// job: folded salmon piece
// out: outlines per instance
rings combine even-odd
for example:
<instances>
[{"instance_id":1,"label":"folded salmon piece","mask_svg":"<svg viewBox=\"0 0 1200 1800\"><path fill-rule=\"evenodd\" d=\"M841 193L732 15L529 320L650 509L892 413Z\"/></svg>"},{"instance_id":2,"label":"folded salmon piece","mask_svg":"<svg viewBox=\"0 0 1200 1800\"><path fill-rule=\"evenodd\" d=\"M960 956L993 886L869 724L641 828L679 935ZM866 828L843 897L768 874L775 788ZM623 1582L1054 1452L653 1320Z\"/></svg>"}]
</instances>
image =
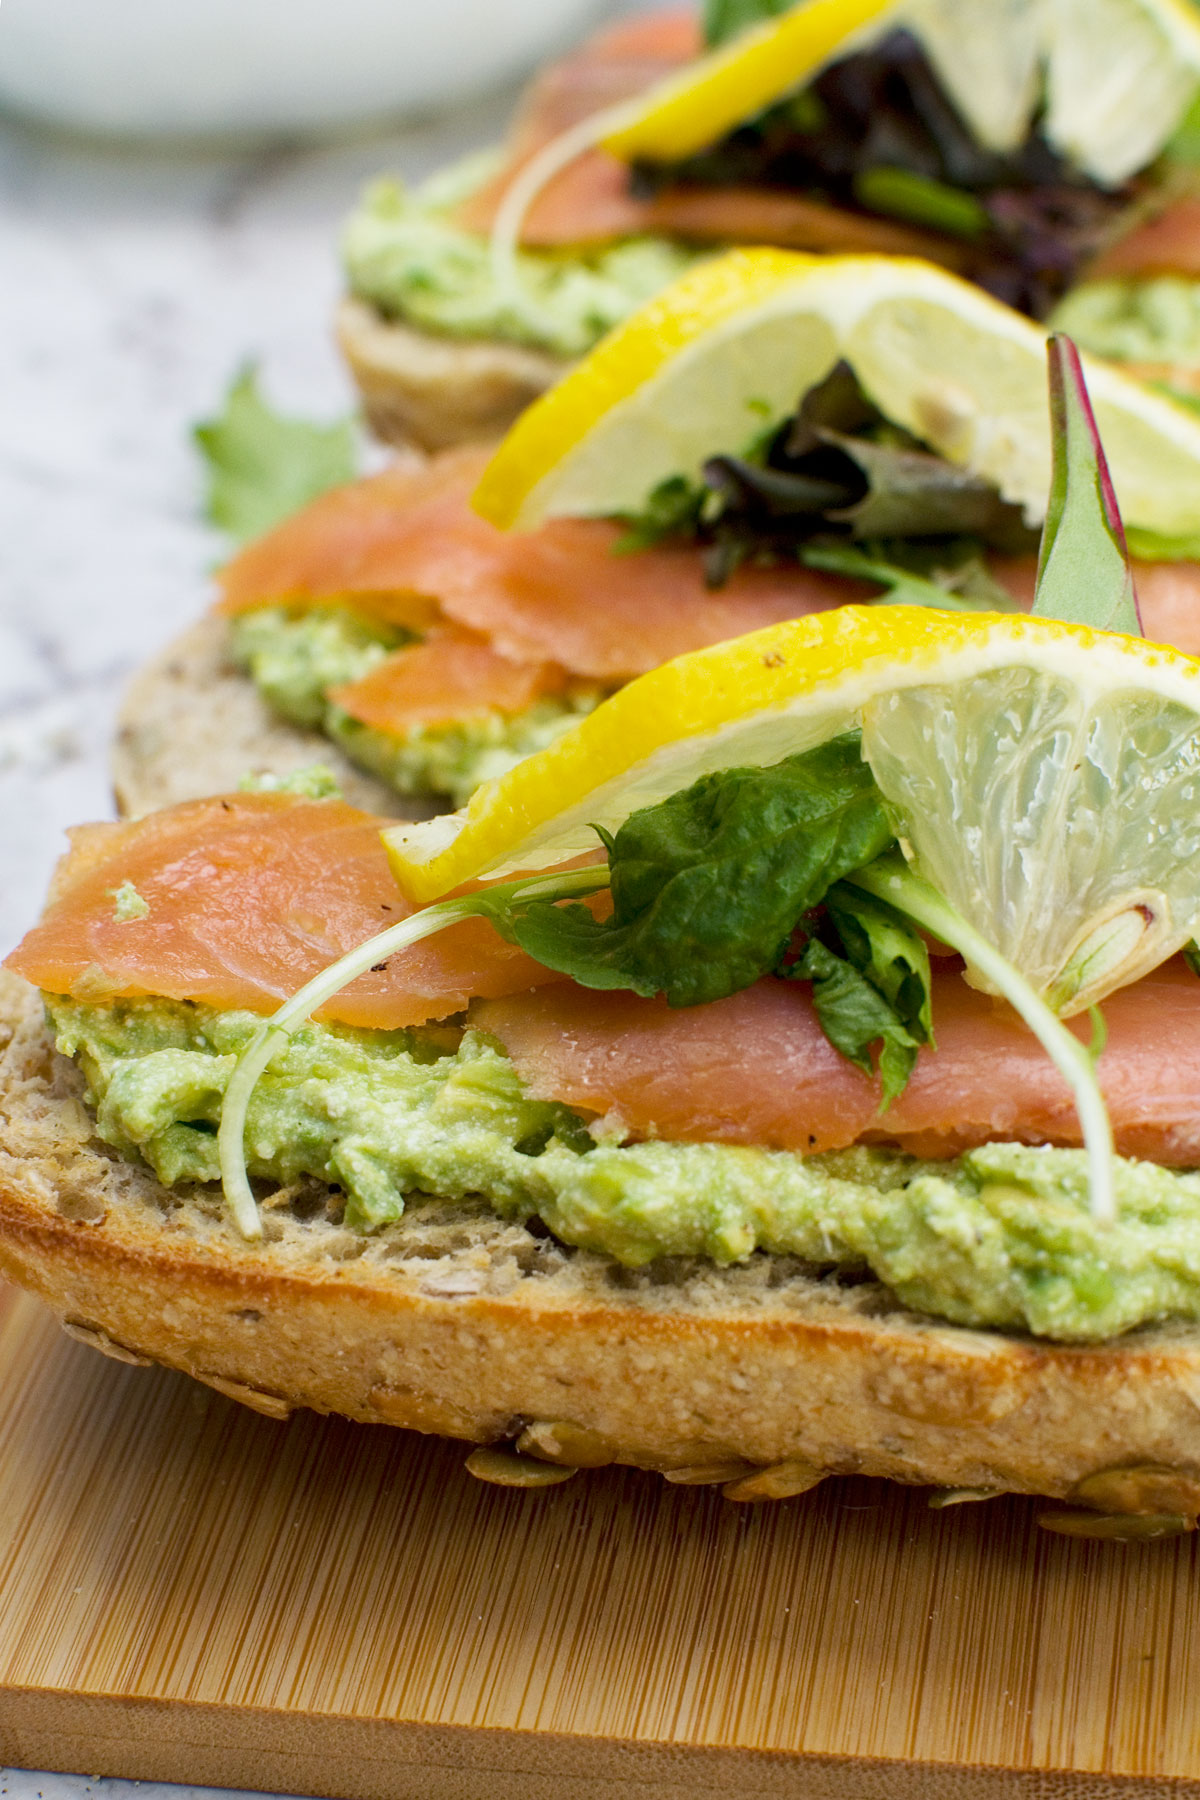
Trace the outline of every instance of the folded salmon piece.
<instances>
[{"instance_id":1,"label":"folded salmon piece","mask_svg":"<svg viewBox=\"0 0 1200 1800\"><path fill-rule=\"evenodd\" d=\"M920 1157L944 1158L995 1139L1074 1146L1082 1141L1072 1096L1037 1040L1005 1004L969 988L956 968L942 963L933 976L934 1049L923 1049L905 1092L881 1116L878 1086L831 1046L818 1024L808 986L769 979L719 1002L681 1010L627 993L594 992L572 984L475 1004L470 1019L503 1043L535 1097L552 1098L594 1113L638 1138L720 1142L807 1152L838 1150L860 1142L892 1143ZM1180 959L1110 996L1103 1008L1109 1036L1098 1070L1120 1153L1174 1166L1200 1164L1200 982Z\"/></svg>"},{"instance_id":2,"label":"folded salmon piece","mask_svg":"<svg viewBox=\"0 0 1200 1800\"><path fill-rule=\"evenodd\" d=\"M418 469L406 465L329 492L240 553L222 572L220 610L233 615L277 602L306 608L341 602L382 621L425 632L445 620L489 644L496 657L523 668L519 677L501 661L477 657L479 684L471 707L457 707L465 682L449 653L432 652L420 664L428 681L423 718L451 718L486 707L519 711L521 692L550 692L563 676L616 685L690 651L798 616L873 597L877 587L793 564L739 568L720 590L706 587L702 553L687 543L669 543L627 553L615 550L623 527L601 519L557 519L527 533L503 532L475 513L469 501L489 456L485 450L443 452ZM1191 562L1134 565L1146 636L1200 654L1200 565ZM382 698L393 679L402 704L389 728L400 731L419 716L404 709L417 692L410 677L418 666L406 648L388 675L377 672L337 696L340 704L365 722L388 729ZM992 570L1020 606L1032 604L1037 559L995 557Z\"/></svg>"},{"instance_id":3,"label":"folded salmon piece","mask_svg":"<svg viewBox=\"0 0 1200 1800\"><path fill-rule=\"evenodd\" d=\"M331 691L330 699L354 718L377 729L393 733L413 727L448 725L485 710L517 715L541 698L562 693L567 684L566 672L552 663L518 663L498 653L482 636L453 626L436 628L422 641L402 647L357 681Z\"/></svg>"},{"instance_id":4,"label":"folded salmon piece","mask_svg":"<svg viewBox=\"0 0 1200 1800\"><path fill-rule=\"evenodd\" d=\"M83 827L57 873L50 906L7 963L44 991L97 1000L150 995L201 1002L216 1008L270 1012L339 956L412 913L391 873L379 834L384 822L343 803L274 793L201 799L130 823ZM466 920L358 978L318 1015L356 1026L389 1029L441 1019L462 1010L473 996L494 996L565 978L552 973L500 938L484 920ZM128 882L148 910L140 917L119 917L116 895Z\"/></svg>"},{"instance_id":5,"label":"folded salmon piece","mask_svg":"<svg viewBox=\"0 0 1200 1800\"><path fill-rule=\"evenodd\" d=\"M313 607L342 602L385 622L422 630L441 617L489 641L494 650L514 663L553 664L582 679L618 684L679 655L808 612L828 609L871 594L872 587L794 565L740 568L719 591L706 587L702 555L689 544L665 544L626 554L614 550L624 528L606 519L557 519L529 533L504 533L474 512L469 501L489 456L484 450L441 453L418 471L405 467L329 492L243 551L222 572L220 610L233 615L274 602Z\"/></svg>"},{"instance_id":6,"label":"folded salmon piece","mask_svg":"<svg viewBox=\"0 0 1200 1800\"><path fill-rule=\"evenodd\" d=\"M1200 197L1186 197L1176 201L1156 216L1145 221L1116 242L1087 269L1087 280L1139 277L1168 274L1200 277Z\"/></svg>"}]
</instances>

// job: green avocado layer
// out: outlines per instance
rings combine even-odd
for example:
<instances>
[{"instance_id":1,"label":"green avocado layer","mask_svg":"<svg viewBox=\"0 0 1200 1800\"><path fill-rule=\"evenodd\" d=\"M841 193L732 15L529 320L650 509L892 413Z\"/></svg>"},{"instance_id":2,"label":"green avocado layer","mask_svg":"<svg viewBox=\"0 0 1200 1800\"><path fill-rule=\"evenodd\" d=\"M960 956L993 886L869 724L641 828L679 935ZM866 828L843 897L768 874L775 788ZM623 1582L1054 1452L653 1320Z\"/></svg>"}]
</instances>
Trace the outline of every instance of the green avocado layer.
<instances>
[{"instance_id":1,"label":"green avocado layer","mask_svg":"<svg viewBox=\"0 0 1200 1800\"><path fill-rule=\"evenodd\" d=\"M454 225L449 210L492 172L493 157L456 166L414 195L396 180L377 180L367 190L343 230L342 258L350 290L388 316L449 336L506 340L567 357L582 355L608 331L699 259L699 253L664 238L642 237L594 247L518 253L523 286L538 314L515 309L494 282L488 241Z\"/></svg>"},{"instance_id":2,"label":"green avocado layer","mask_svg":"<svg viewBox=\"0 0 1200 1800\"><path fill-rule=\"evenodd\" d=\"M1082 348L1118 361L1200 368L1200 282L1186 277L1166 275L1145 280L1109 280L1084 283L1067 295L1056 310L1052 325L1072 336Z\"/></svg>"},{"instance_id":3,"label":"green avocado layer","mask_svg":"<svg viewBox=\"0 0 1200 1800\"><path fill-rule=\"evenodd\" d=\"M233 622L233 654L274 710L295 725L324 731L352 760L404 794L449 795L456 806L464 804L482 781L496 777L550 743L605 696L600 688L580 687L561 697L545 697L516 715L487 708L451 725L413 726L402 735L384 732L354 719L327 698L330 691L361 678L408 638L407 634L361 618L343 607L297 612L275 606L244 614Z\"/></svg>"},{"instance_id":4,"label":"green avocado layer","mask_svg":"<svg viewBox=\"0 0 1200 1800\"><path fill-rule=\"evenodd\" d=\"M245 1141L250 1175L282 1185L312 1176L344 1190L346 1225L371 1232L399 1219L408 1193L482 1197L503 1217L539 1217L565 1243L603 1252L634 1268L664 1257L703 1257L725 1266L762 1250L789 1254L826 1268L870 1269L907 1307L971 1326L1023 1329L1055 1339L1094 1341L1163 1318L1200 1319L1200 1176L1122 1160L1117 1169L1118 1223L1099 1228L1088 1214L1085 1160L1080 1152L997 1143L940 1164L875 1147L818 1156L709 1144L597 1142L580 1115L559 1104L531 1099L503 1049L483 1034L441 1027L381 1033L309 1024L261 1078L251 1104ZM218 1179L216 1123L236 1056L260 1021L254 1016L156 1000L87 1005L50 997L46 1003L60 1049L81 1062L102 1137L126 1155L139 1155L166 1186Z\"/></svg>"}]
</instances>

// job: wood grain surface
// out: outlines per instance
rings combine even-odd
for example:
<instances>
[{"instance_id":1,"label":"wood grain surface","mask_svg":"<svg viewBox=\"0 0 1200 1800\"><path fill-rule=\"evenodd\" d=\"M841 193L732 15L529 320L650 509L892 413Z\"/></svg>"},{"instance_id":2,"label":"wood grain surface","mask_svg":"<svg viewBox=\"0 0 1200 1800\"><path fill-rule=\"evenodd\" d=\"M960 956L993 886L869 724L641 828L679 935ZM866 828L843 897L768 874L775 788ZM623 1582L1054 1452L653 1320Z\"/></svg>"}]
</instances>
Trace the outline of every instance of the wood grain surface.
<instances>
[{"instance_id":1,"label":"wood grain surface","mask_svg":"<svg viewBox=\"0 0 1200 1800\"><path fill-rule=\"evenodd\" d=\"M600 1800L605 1797L784 1796L794 1800L1105 1800L1105 1796L1200 1796L1200 1598L1195 1537L1136 1547L1072 1542L1038 1533L1031 1502L1005 1501L930 1513L922 1493L845 1480L783 1505L742 1507L632 1471L597 1472L533 1495L483 1487L463 1472L463 1446L307 1414L276 1423L170 1372L119 1365L66 1338L33 1301L0 1290L0 1759L12 1764L389 1800Z\"/></svg>"}]
</instances>

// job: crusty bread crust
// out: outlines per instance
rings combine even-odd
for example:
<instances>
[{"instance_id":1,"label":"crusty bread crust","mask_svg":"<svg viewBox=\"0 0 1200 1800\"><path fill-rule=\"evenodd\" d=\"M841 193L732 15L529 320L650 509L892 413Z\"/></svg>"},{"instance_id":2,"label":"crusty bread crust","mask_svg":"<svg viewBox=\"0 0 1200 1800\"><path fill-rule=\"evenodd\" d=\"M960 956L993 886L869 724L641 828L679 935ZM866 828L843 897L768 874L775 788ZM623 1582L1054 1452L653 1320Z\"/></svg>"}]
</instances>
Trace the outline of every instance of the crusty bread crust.
<instances>
[{"instance_id":1,"label":"crusty bread crust","mask_svg":"<svg viewBox=\"0 0 1200 1800\"><path fill-rule=\"evenodd\" d=\"M284 774L317 762L330 767L350 803L377 814L412 818L429 816L437 807L403 796L352 764L326 736L290 725L274 715L249 679L231 661L229 622L210 614L172 643L134 678L123 701L111 760L117 805L124 816L135 817L200 796L233 791L246 773Z\"/></svg>"},{"instance_id":2,"label":"crusty bread crust","mask_svg":"<svg viewBox=\"0 0 1200 1800\"><path fill-rule=\"evenodd\" d=\"M526 407L572 366L567 359L497 340L464 340L440 337L403 323L389 321L370 304L349 296L340 303L335 320L336 337L359 387L370 428L384 443L414 444L428 451L500 437Z\"/></svg>"},{"instance_id":3,"label":"crusty bread crust","mask_svg":"<svg viewBox=\"0 0 1200 1800\"><path fill-rule=\"evenodd\" d=\"M169 1193L147 1171L123 1162L96 1137L77 1068L54 1052L35 990L0 971L0 1273L36 1293L74 1333L113 1356L161 1361L277 1417L298 1405L485 1443L509 1439L532 1422L554 1422L583 1431L593 1456L667 1470L746 1462L764 1467L794 1460L820 1471L869 1473L911 1483L1068 1495L1085 1476L1121 1465L1168 1464L1193 1491L1200 1462L1200 1329L1179 1326L1143 1331L1104 1347L1072 1348L953 1327L903 1311L879 1284L824 1277L792 1260L762 1256L726 1273L699 1263L632 1275L602 1256L565 1249L539 1230L504 1223L484 1208L422 1200L397 1225L366 1239L340 1225L336 1193L314 1184L264 1197L265 1242L250 1246L235 1236L213 1188Z\"/></svg>"}]
</instances>

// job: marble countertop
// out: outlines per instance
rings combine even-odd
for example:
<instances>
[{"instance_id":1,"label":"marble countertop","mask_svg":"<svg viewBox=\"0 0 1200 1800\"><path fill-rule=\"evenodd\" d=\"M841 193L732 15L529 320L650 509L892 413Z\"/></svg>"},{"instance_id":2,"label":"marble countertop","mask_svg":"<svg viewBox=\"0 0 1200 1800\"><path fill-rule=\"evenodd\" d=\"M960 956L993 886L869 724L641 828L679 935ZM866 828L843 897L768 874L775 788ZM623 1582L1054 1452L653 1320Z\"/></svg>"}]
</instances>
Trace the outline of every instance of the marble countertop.
<instances>
[{"instance_id":1,"label":"marble countertop","mask_svg":"<svg viewBox=\"0 0 1200 1800\"><path fill-rule=\"evenodd\" d=\"M258 361L267 391L280 410L330 419L351 410L352 390L331 340L329 318L340 286L334 248L338 222L369 175L391 168L414 180L457 155L495 138L512 102L501 94L448 118L336 146L234 152L120 148L64 140L0 119L0 206L6 277L0 289L0 759L0 839L5 847L0 903L0 954L11 946L35 917L67 825L111 815L106 751L122 686L133 669L204 609L210 570L224 545L199 519L200 475L188 429L216 409L232 373L249 358Z\"/></svg>"}]
</instances>

